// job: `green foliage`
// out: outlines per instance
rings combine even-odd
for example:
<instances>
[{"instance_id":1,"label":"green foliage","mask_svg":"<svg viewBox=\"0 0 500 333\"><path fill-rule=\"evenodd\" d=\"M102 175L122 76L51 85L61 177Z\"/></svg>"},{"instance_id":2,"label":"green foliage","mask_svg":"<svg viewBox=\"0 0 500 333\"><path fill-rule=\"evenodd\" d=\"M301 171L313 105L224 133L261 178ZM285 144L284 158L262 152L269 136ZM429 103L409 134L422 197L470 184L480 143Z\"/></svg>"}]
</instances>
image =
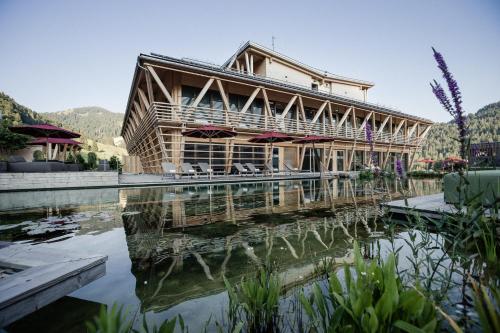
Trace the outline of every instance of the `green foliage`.
<instances>
[{"instance_id":1,"label":"green foliage","mask_svg":"<svg viewBox=\"0 0 500 333\"><path fill-rule=\"evenodd\" d=\"M119 157L118 157L114 155L110 157L109 163L110 167L112 170L116 170L120 172L121 172L122 165L120 161Z\"/></svg>"},{"instance_id":2,"label":"green foliage","mask_svg":"<svg viewBox=\"0 0 500 333\"><path fill-rule=\"evenodd\" d=\"M46 160L45 159L45 154L40 150L35 150L33 153L33 160L38 161Z\"/></svg>"},{"instance_id":3,"label":"green foliage","mask_svg":"<svg viewBox=\"0 0 500 333\"><path fill-rule=\"evenodd\" d=\"M242 327L241 321L238 321L237 317L238 311L241 311L246 322L248 332L267 332L278 331L279 319L279 300L282 289L282 285L277 275L265 269L261 269L257 273L256 277L252 278L242 279L239 285L232 287L226 279L225 282L226 288L228 292L230 302L229 309L229 317L235 328L233 331Z\"/></svg>"},{"instance_id":4,"label":"green foliage","mask_svg":"<svg viewBox=\"0 0 500 333\"><path fill-rule=\"evenodd\" d=\"M362 180L370 180L374 178L374 173L370 170L363 170L359 172L359 178Z\"/></svg>"},{"instance_id":5,"label":"green foliage","mask_svg":"<svg viewBox=\"0 0 500 333\"><path fill-rule=\"evenodd\" d=\"M87 156L87 168L91 170L95 170L97 167L97 157L95 153L93 152L89 152Z\"/></svg>"},{"instance_id":6,"label":"green foliage","mask_svg":"<svg viewBox=\"0 0 500 333\"><path fill-rule=\"evenodd\" d=\"M87 330L88 333L127 333L131 332L136 333L174 333L177 322L177 318L179 318L179 327L181 333L188 332L187 328L184 323L182 316L175 317L171 319L163 321L159 328L155 325L151 326L147 324L146 318L145 314L143 317L142 326L138 330L132 328L132 320L127 319L125 313L123 313L123 306L119 307L115 304L114 304L109 312L107 312L105 306L102 305L98 316L96 316L92 322L86 322Z\"/></svg>"},{"instance_id":7,"label":"green foliage","mask_svg":"<svg viewBox=\"0 0 500 333\"><path fill-rule=\"evenodd\" d=\"M8 128L6 120L1 122L0 127L0 155L6 155L16 150L22 149L26 147L26 145L30 139L28 136L23 135L11 132Z\"/></svg>"},{"instance_id":8,"label":"green foliage","mask_svg":"<svg viewBox=\"0 0 500 333\"><path fill-rule=\"evenodd\" d=\"M300 301L315 331L322 332L397 332L401 330L409 332L435 332L438 328L438 321L433 304L417 289L418 285L413 288L405 288L396 272L396 265L394 253L390 254L385 262L379 264L376 260L366 263L362 257L356 241L354 247L354 276L349 265L344 266L345 289L336 274L331 274L328 280L328 296L323 293L319 284L314 284L311 296L307 298L304 294L300 294Z\"/></svg>"},{"instance_id":9,"label":"green foliage","mask_svg":"<svg viewBox=\"0 0 500 333\"><path fill-rule=\"evenodd\" d=\"M30 109L17 103L14 99L0 91L0 114L2 115L2 119L8 126L26 124L33 124L44 123L48 120L42 115L33 111Z\"/></svg>"},{"instance_id":10,"label":"green foliage","mask_svg":"<svg viewBox=\"0 0 500 333\"><path fill-rule=\"evenodd\" d=\"M83 165L85 165L85 160L81 154L77 154L76 157L76 163Z\"/></svg>"},{"instance_id":11,"label":"green foliage","mask_svg":"<svg viewBox=\"0 0 500 333\"><path fill-rule=\"evenodd\" d=\"M414 171L408 172L408 176L415 178L438 178L443 176L444 174L440 172L432 170L416 170Z\"/></svg>"},{"instance_id":12,"label":"green foliage","mask_svg":"<svg viewBox=\"0 0 500 333\"><path fill-rule=\"evenodd\" d=\"M115 304L114 304L109 312L107 312L105 306L101 306L101 308L98 316L95 317L93 322L86 322L87 329L88 333L129 333L132 327L132 320L127 320L125 315L123 312L123 306L119 307Z\"/></svg>"},{"instance_id":13,"label":"green foliage","mask_svg":"<svg viewBox=\"0 0 500 333\"><path fill-rule=\"evenodd\" d=\"M452 121L448 123L437 123L433 125L422 147L421 154L415 158L425 157L437 160L441 160L450 156L459 156L459 142L457 141L458 135L455 123ZM471 139L471 143L488 142L500 141L500 131L497 126L500 122L500 102L496 102L485 106L479 110L474 114L469 114L467 118ZM440 169L440 166L434 165L434 169Z\"/></svg>"},{"instance_id":14,"label":"green foliage","mask_svg":"<svg viewBox=\"0 0 500 333\"><path fill-rule=\"evenodd\" d=\"M493 285L489 287L492 296L489 295L488 290L484 286L479 284L475 280L470 280L474 291L473 296L475 309L478 313L482 331L486 333L495 333L500 332L500 312L499 308L500 302L500 291L497 286Z\"/></svg>"}]
</instances>

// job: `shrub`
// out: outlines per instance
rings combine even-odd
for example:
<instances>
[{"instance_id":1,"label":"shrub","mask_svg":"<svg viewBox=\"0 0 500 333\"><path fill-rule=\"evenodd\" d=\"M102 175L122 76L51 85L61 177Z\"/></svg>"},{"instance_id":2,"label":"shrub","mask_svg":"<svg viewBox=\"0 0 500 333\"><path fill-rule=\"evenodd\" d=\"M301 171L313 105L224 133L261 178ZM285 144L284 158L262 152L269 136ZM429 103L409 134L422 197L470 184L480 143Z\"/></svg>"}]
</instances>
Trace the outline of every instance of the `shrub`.
<instances>
[{"instance_id":1,"label":"shrub","mask_svg":"<svg viewBox=\"0 0 500 333\"><path fill-rule=\"evenodd\" d=\"M89 152L87 156L87 168L91 170L95 170L97 167L97 157L95 153L93 152Z\"/></svg>"},{"instance_id":2,"label":"shrub","mask_svg":"<svg viewBox=\"0 0 500 333\"><path fill-rule=\"evenodd\" d=\"M112 155L109 162L110 167L112 170L116 170L120 172L121 170L122 165L118 156Z\"/></svg>"},{"instance_id":3,"label":"shrub","mask_svg":"<svg viewBox=\"0 0 500 333\"><path fill-rule=\"evenodd\" d=\"M29 141L29 137L27 136L11 132L8 128L7 124L4 122L0 124L0 155L7 155L14 151L19 150L25 148L28 141Z\"/></svg>"},{"instance_id":4,"label":"shrub","mask_svg":"<svg viewBox=\"0 0 500 333\"><path fill-rule=\"evenodd\" d=\"M38 161L40 161L45 160L45 156L43 152L40 150L35 150L33 153L33 160Z\"/></svg>"},{"instance_id":5,"label":"shrub","mask_svg":"<svg viewBox=\"0 0 500 333\"><path fill-rule=\"evenodd\" d=\"M81 154L77 154L75 159L76 161L76 163L83 165L85 165L85 160Z\"/></svg>"}]
</instances>

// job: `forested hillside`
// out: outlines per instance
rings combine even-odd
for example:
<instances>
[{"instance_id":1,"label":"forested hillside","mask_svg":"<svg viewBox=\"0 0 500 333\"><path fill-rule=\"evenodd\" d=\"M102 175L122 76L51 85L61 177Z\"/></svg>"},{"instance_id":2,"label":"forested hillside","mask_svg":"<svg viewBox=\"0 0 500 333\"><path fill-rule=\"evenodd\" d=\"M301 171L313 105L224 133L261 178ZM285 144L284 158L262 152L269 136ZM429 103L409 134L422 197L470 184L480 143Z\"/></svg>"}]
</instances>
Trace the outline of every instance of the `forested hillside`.
<instances>
[{"instance_id":1,"label":"forested hillside","mask_svg":"<svg viewBox=\"0 0 500 333\"><path fill-rule=\"evenodd\" d=\"M0 91L0 117L10 125L30 124L43 123L47 120L41 115L24 106L17 103L14 99Z\"/></svg>"},{"instance_id":2,"label":"forested hillside","mask_svg":"<svg viewBox=\"0 0 500 333\"><path fill-rule=\"evenodd\" d=\"M119 137L124 115L121 113L114 113L103 108L99 107L79 107L57 112L46 113L42 114L56 124L69 128L81 134L87 138L93 139L106 144L113 144L113 137Z\"/></svg>"},{"instance_id":3,"label":"forested hillside","mask_svg":"<svg viewBox=\"0 0 500 333\"><path fill-rule=\"evenodd\" d=\"M96 152L100 158L108 158L112 155L126 155L126 150L122 147L115 147L113 143L113 137L119 137L123 115L124 114L114 113L99 107L91 107L77 108L64 111L49 113L38 113L18 103L13 98L0 91L0 116L2 119L2 123L8 126L25 124L48 123L53 124L79 133L83 136L77 140L83 143L83 152L90 151Z\"/></svg>"},{"instance_id":4,"label":"forested hillside","mask_svg":"<svg viewBox=\"0 0 500 333\"><path fill-rule=\"evenodd\" d=\"M451 156L459 156L459 142L453 139L458 137L456 126L452 121L448 123L438 123L434 124L426 140L422 149L421 156L438 160ZM468 124L471 137L471 143L500 141L500 102L496 102L485 106L479 110L474 114L470 114L467 119Z\"/></svg>"}]
</instances>

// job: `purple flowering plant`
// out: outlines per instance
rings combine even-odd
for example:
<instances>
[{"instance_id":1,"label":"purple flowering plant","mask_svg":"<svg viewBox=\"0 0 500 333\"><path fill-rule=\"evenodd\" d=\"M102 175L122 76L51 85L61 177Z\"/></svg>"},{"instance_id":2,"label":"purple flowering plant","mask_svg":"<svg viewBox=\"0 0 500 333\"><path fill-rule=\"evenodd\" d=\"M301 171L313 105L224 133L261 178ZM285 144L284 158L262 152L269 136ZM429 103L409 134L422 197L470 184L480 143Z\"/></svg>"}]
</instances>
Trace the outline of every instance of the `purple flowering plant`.
<instances>
[{"instance_id":1,"label":"purple flowering plant","mask_svg":"<svg viewBox=\"0 0 500 333\"><path fill-rule=\"evenodd\" d=\"M372 129L370 123L367 123L365 129L365 133L366 139L369 145L370 149L370 156L373 164L375 167L378 163L376 156L374 152L374 148L373 135Z\"/></svg>"},{"instance_id":2,"label":"purple flowering plant","mask_svg":"<svg viewBox=\"0 0 500 333\"><path fill-rule=\"evenodd\" d=\"M403 178L404 174L404 172L401 160L398 158L396 161L396 171L397 175L399 178Z\"/></svg>"},{"instance_id":3,"label":"purple flowering plant","mask_svg":"<svg viewBox=\"0 0 500 333\"><path fill-rule=\"evenodd\" d=\"M445 110L452 116L457 127L459 135L460 149L460 155L462 159L466 159L466 148L468 131L466 125L466 119L465 112L462 107L462 99L460 90L456 81L450 71L441 53L432 48L438 67L441 71L448 87L451 97L451 101L441 85L434 79L430 84L433 92L436 97Z\"/></svg>"}]
</instances>

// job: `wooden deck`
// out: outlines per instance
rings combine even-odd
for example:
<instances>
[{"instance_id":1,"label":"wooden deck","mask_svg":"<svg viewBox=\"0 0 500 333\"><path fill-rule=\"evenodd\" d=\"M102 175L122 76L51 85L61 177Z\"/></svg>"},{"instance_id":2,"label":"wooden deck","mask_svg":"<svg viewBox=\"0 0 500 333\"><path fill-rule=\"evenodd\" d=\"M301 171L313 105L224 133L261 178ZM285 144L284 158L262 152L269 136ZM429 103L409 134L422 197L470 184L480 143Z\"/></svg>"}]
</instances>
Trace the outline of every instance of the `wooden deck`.
<instances>
[{"instance_id":1,"label":"wooden deck","mask_svg":"<svg viewBox=\"0 0 500 333\"><path fill-rule=\"evenodd\" d=\"M0 252L0 269L2 273L0 277L0 327L3 327L70 293L95 280L105 275L107 256L97 255L91 256L69 251L62 252L44 245L35 246L23 244L13 244L3 243Z\"/></svg>"},{"instance_id":2,"label":"wooden deck","mask_svg":"<svg viewBox=\"0 0 500 333\"><path fill-rule=\"evenodd\" d=\"M406 215L411 211L420 215L432 218L441 218L445 214L456 212L456 208L451 204L444 203L444 193L439 193L430 195L416 197L407 199L408 205L406 205L405 200L399 200L383 203L381 203L381 206L387 208L390 213Z\"/></svg>"},{"instance_id":3,"label":"wooden deck","mask_svg":"<svg viewBox=\"0 0 500 333\"><path fill-rule=\"evenodd\" d=\"M319 172L312 173L310 172L301 172L299 173L287 174L279 173L274 175L274 177L257 175L258 176L239 176L235 175L221 176L213 176L211 180L207 176L193 177L194 178L186 177L176 179L172 177L165 177L155 174L123 174L119 176L119 187L163 186L172 185L190 185L213 184L240 183L262 181L300 180L301 179L340 178L356 178L356 172L330 172L322 174L321 176Z\"/></svg>"}]
</instances>

